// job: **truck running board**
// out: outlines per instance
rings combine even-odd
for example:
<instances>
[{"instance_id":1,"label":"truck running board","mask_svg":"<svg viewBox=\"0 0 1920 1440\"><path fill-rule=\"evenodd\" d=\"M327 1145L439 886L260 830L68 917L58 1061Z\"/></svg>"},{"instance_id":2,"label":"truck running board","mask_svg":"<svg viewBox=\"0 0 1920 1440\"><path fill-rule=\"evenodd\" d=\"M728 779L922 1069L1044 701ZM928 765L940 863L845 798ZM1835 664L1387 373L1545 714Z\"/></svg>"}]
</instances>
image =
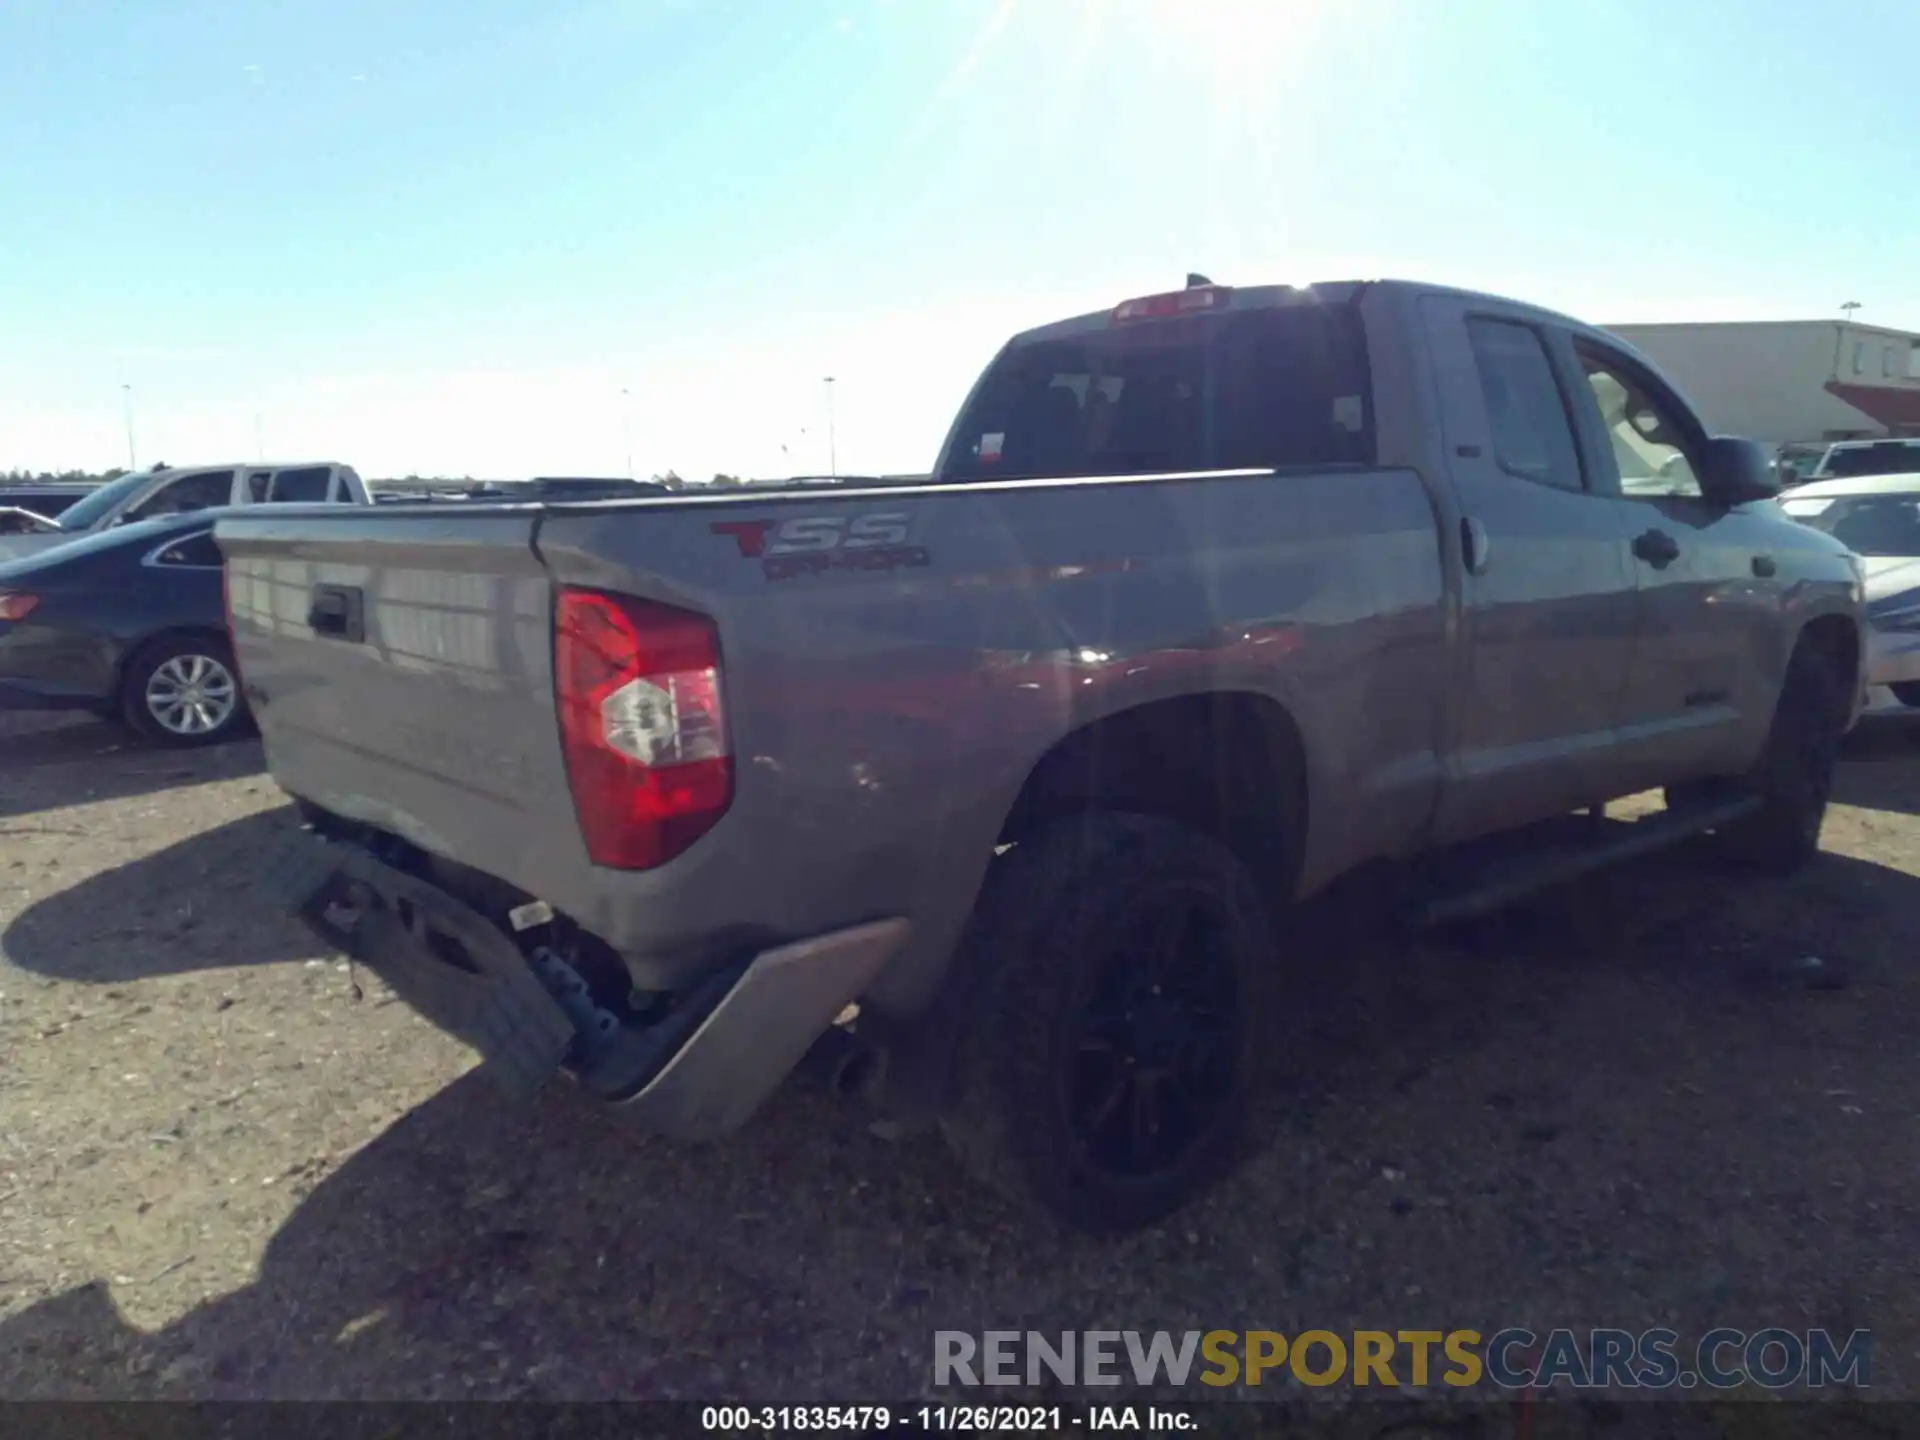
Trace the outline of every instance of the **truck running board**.
<instances>
[{"instance_id":1,"label":"truck running board","mask_svg":"<svg viewBox=\"0 0 1920 1440\"><path fill-rule=\"evenodd\" d=\"M1749 794L1658 811L1636 821L1608 822L1602 814L1463 847L1456 854L1441 857L1417 886L1406 916L1415 929L1460 920L1502 908L1526 896L1597 870L1674 844L1745 817L1759 808L1760 800Z\"/></svg>"}]
</instances>

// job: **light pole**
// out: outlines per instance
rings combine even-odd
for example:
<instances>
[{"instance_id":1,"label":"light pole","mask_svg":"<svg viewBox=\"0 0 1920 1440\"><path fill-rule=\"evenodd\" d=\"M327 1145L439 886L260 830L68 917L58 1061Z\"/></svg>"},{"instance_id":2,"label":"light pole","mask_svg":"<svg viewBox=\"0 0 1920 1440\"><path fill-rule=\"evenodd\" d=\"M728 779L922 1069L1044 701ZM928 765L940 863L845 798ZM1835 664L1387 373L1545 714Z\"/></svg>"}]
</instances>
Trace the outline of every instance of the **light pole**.
<instances>
[{"instance_id":1,"label":"light pole","mask_svg":"<svg viewBox=\"0 0 1920 1440\"><path fill-rule=\"evenodd\" d=\"M630 389L623 386L620 392L622 399L622 425L626 456L626 476L630 481L634 478L632 450L630 400Z\"/></svg>"},{"instance_id":2,"label":"light pole","mask_svg":"<svg viewBox=\"0 0 1920 1440\"><path fill-rule=\"evenodd\" d=\"M830 477L837 478L837 455L833 401L833 393L834 377L828 375L824 380L828 428Z\"/></svg>"},{"instance_id":3,"label":"light pole","mask_svg":"<svg viewBox=\"0 0 1920 1440\"><path fill-rule=\"evenodd\" d=\"M1854 312L1861 308L1861 303L1849 301L1840 305L1844 318L1842 327L1836 330L1836 338L1833 369L1833 377L1837 382L1841 373L1841 361L1847 323L1851 323Z\"/></svg>"},{"instance_id":4,"label":"light pole","mask_svg":"<svg viewBox=\"0 0 1920 1440\"><path fill-rule=\"evenodd\" d=\"M264 462L264 451L262 417L257 411L254 417L254 425L256 436L256 459L260 462Z\"/></svg>"},{"instance_id":5,"label":"light pole","mask_svg":"<svg viewBox=\"0 0 1920 1440\"><path fill-rule=\"evenodd\" d=\"M130 383L123 383L121 387L123 394L124 417L129 451L129 471L137 470L132 400Z\"/></svg>"}]
</instances>

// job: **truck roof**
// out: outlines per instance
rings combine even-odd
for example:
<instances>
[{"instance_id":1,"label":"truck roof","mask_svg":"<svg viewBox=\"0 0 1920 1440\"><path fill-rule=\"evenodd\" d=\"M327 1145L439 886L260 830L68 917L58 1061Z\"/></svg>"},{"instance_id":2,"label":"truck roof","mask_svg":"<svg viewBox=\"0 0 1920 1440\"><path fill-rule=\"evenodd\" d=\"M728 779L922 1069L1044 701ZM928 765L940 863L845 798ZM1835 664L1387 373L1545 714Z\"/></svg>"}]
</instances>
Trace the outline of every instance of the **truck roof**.
<instances>
[{"instance_id":1,"label":"truck roof","mask_svg":"<svg viewBox=\"0 0 1920 1440\"><path fill-rule=\"evenodd\" d=\"M165 468L169 473L204 470L273 470L293 468L312 468L327 467L350 470L354 468L338 460L316 459L280 459L274 460L197 462L192 464L170 464Z\"/></svg>"},{"instance_id":2,"label":"truck roof","mask_svg":"<svg viewBox=\"0 0 1920 1440\"><path fill-rule=\"evenodd\" d=\"M1882 448L1897 448L1920 447L1920 437L1883 436L1833 442L1825 448L1836 451L1870 450Z\"/></svg>"},{"instance_id":3,"label":"truck roof","mask_svg":"<svg viewBox=\"0 0 1920 1440\"><path fill-rule=\"evenodd\" d=\"M1215 313L1243 311L1301 305L1349 303L1370 290L1398 291L1413 295L1442 295L1474 299L1528 312L1549 321L1576 329L1597 330L1591 323L1507 297L1426 282L1387 278L1372 280L1335 280L1302 285L1272 284L1249 286L1218 285L1211 287L1232 292L1226 304L1215 308ZM1008 344L1018 345L1075 336L1107 328L1112 321L1114 306L1042 325L1016 334ZM1120 297L1116 305L1135 297Z\"/></svg>"},{"instance_id":4,"label":"truck roof","mask_svg":"<svg viewBox=\"0 0 1920 1440\"><path fill-rule=\"evenodd\" d=\"M329 468L352 471L353 467L337 460L316 459L282 459L278 460L232 461L212 461L176 464L165 463L127 472L118 478L124 479L131 475L149 476L182 474L206 471L230 470L235 471L251 470L258 471L300 468Z\"/></svg>"},{"instance_id":5,"label":"truck roof","mask_svg":"<svg viewBox=\"0 0 1920 1440\"><path fill-rule=\"evenodd\" d=\"M1812 481L1793 488L1785 497L1794 499L1883 494L1898 494L1920 492L1920 473L1888 473L1887 474L1852 476Z\"/></svg>"}]
</instances>

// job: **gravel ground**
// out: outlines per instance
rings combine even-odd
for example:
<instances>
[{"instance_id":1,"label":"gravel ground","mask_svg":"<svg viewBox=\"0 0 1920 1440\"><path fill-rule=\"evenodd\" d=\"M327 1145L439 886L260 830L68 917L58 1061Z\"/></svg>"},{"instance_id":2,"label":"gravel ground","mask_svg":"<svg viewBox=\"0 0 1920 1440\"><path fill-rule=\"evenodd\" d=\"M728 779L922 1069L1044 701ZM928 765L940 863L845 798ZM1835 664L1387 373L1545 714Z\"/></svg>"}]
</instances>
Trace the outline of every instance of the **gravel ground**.
<instances>
[{"instance_id":1,"label":"gravel ground","mask_svg":"<svg viewBox=\"0 0 1920 1440\"><path fill-rule=\"evenodd\" d=\"M1670 853L1404 952L1359 938L1332 904L1304 918L1298 1012L1310 1022L1264 1110L1261 1150L1233 1180L1163 1229L1106 1246L1044 1234L962 1180L936 1137L875 1135L859 1114L795 1081L736 1139L716 1149L680 1149L640 1137L561 1090L524 1115L498 1105L460 1051L257 899L249 878L253 851L290 816L251 743L183 756L142 750L98 723L0 719L0 1397L689 1397L778 1401L904 1399L926 1389L935 1328L1394 1328L1814 1326L1872 1329L1876 1394L1920 1391L1920 1294L1915 1288L1917 979L1910 957L1920 911L1920 741L1882 730L1855 744L1819 863L1787 885L1742 882Z\"/></svg>"}]
</instances>

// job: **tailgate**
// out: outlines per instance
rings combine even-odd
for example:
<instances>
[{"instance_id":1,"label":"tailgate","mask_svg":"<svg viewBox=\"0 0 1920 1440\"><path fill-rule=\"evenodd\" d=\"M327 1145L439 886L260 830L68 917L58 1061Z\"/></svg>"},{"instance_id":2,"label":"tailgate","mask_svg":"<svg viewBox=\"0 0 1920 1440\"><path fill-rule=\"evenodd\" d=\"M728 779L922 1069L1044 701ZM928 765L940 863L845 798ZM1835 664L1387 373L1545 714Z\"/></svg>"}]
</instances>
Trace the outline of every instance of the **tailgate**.
<instances>
[{"instance_id":1,"label":"tailgate","mask_svg":"<svg viewBox=\"0 0 1920 1440\"><path fill-rule=\"evenodd\" d=\"M539 893L587 864L567 784L553 703L551 585L532 543L538 507L461 505L457 511L264 506L220 520L217 532L227 569L239 668L277 781L294 794Z\"/></svg>"}]
</instances>

